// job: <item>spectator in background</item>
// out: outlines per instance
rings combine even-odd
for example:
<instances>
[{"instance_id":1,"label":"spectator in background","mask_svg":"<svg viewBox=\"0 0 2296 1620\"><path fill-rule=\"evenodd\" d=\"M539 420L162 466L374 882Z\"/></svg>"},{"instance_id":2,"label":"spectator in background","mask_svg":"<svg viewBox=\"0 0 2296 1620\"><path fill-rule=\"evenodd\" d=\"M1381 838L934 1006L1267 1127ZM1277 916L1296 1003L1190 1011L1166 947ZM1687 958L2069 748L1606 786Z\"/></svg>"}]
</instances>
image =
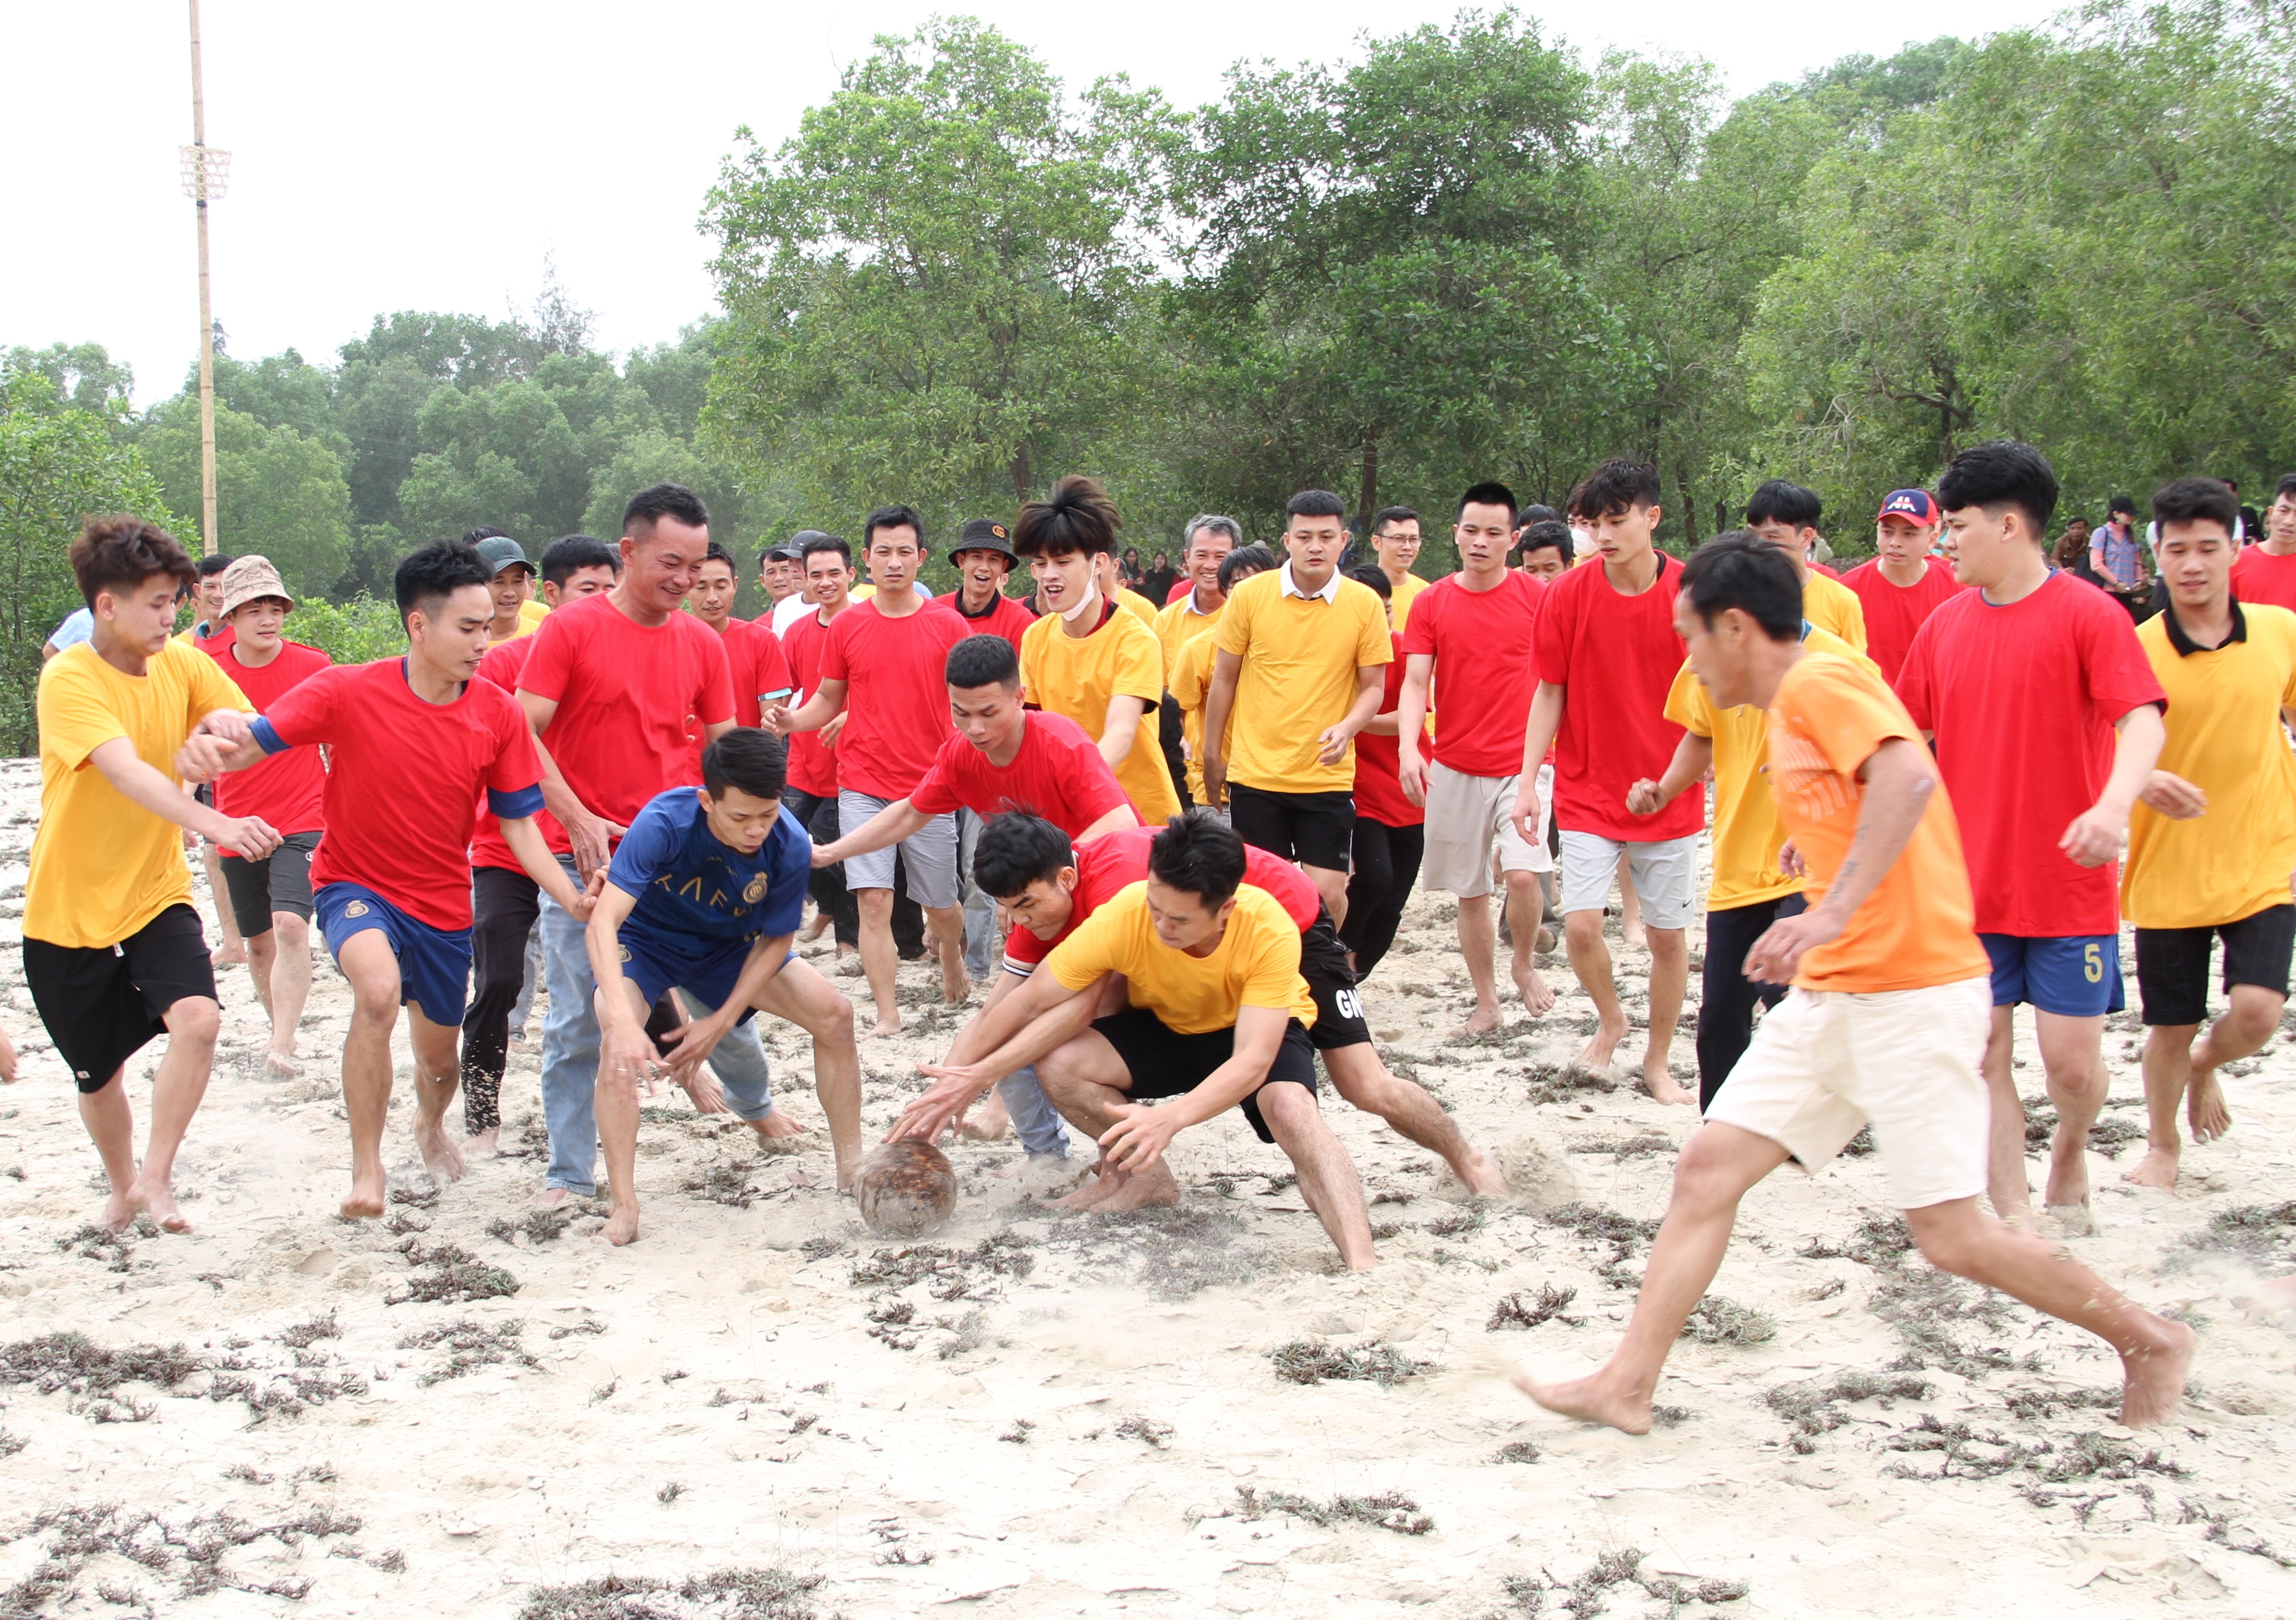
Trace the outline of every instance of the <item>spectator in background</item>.
<instances>
[{"instance_id":1,"label":"spectator in background","mask_svg":"<svg viewBox=\"0 0 2296 1620\"><path fill-rule=\"evenodd\" d=\"M1517 532L1517 547L1513 559L1517 569L1548 585L1572 568L1576 557L1572 528L1558 518L1547 518L1524 524ZM1534 507L1531 511L1552 511L1548 508Z\"/></svg>"},{"instance_id":2,"label":"spectator in background","mask_svg":"<svg viewBox=\"0 0 2296 1620\"><path fill-rule=\"evenodd\" d=\"M1154 605L1161 605L1169 599L1179 578L1166 552L1154 552L1142 587L1142 593Z\"/></svg>"},{"instance_id":3,"label":"spectator in background","mask_svg":"<svg viewBox=\"0 0 2296 1620\"><path fill-rule=\"evenodd\" d=\"M1886 497L1876 518L1876 557L1849 571L1841 583L1860 599L1868 637L1867 651L1887 681L1894 682L1920 624L1959 590L1949 564L1928 555L1942 520L1934 500L1924 489L1899 489Z\"/></svg>"},{"instance_id":4,"label":"spectator in background","mask_svg":"<svg viewBox=\"0 0 2296 1620\"><path fill-rule=\"evenodd\" d=\"M1121 584L1127 588L1139 591L1144 581L1144 574L1136 547L1126 547L1122 553L1119 573Z\"/></svg>"},{"instance_id":5,"label":"spectator in background","mask_svg":"<svg viewBox=\"0 0 2296 1620\"><path fill-rule=\"evenodd\" d=\"M778 635L781 629L773 623L775 610L785 601L807 597L802 545L794 540L770 545L759 556L759 582L768 600L767 610L754 622Z\"/></svg>"},{"instance_id":6,"label":"spectator in background","mask_svg":"<svg viewBox=\"0 0 2296 1620\"><path fill-rule=\"evenodd\" d=\"M1372 527L1372 543L1377 566L1389 581L1393 634L1404 634L1412 603L1429 583L1411 571L1423 543L1420 515L1410 507L1389 506L1375 514Z\"/></svg>"},{"instance_id":7,"label":"spectator in background","mask_svg":"<svg viewBox=\"0 0 2296 1620\"><path fill-rule=\"evenodd\" d=\"M2296 473L2280 479L2273 503L2266 515L2262 542L2241 548L2233 565L2231 578L2234 593L2243 602L2259 602L2296 610Z\"/></svg>"},{"instance_id":8,"label":"spectator in background","mask_svg":"<svg viewBox=\"0 0 2296 1620\"><path fill-rule=\"evenodd\" d=\"M2265 520L2253 506L2239 504L2239 521L2234 536L2235 544L2257 544L2267 531ZM2239 499L2239 486L2234 479L2226 478L2220 480L2234 495L2236 503Z\"/></svg>"},{"instance_id":9,"label":"spectator in background","mask_svg":"<svg viewBox=\"0 0 2296 1620\"><path fill-rule=\"evenodd\" d=\"M785 597L776 598L767 618L768 627L785 642L791 626L810 613L816 613L823 604L808 558L815 553L816 543L831 541L833 537L814 528L799 531L767 555L793 551L798 555L795 566L799 589ZM838 594L839 601L865 600L869 593L857 584L857 573L853 569L849 545L837 540L833 548L839 551L844 561L846 577Z\"/></svg>"},{"instance_id":10,"label":"spectator in background","mask_svg":"<svg viewBox=\"0 0 2296 1620\"><path fill-rule=\"evenodd\" d=\"M2102 587L2115 597L2136 622L2144 618L2150 583L2142 544L2134 531L2136 506L2128 495L2115 495L2110 503L2108 522L2092 535L2088 559Z\"/></svg>"}]
</instances>

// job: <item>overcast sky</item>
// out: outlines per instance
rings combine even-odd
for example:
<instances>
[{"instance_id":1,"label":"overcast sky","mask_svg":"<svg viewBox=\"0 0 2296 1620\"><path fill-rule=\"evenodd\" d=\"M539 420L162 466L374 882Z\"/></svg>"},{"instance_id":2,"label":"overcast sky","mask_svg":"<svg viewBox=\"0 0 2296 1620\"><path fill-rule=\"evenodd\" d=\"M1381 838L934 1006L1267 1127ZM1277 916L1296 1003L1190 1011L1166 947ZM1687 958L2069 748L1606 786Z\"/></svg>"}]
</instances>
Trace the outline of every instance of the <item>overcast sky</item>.
<instances>
[{"instance_id":1,"label":"overcast sky","mask_svg":"<svg viewBox=\"0 0 2296 1620\"><path fill-rule=\"evenodd\" d=\"M610 4L578 0L403 0L386 5L208 0L203 9L209 143L234 153L230 194L213 209L214 307L235 354L250 358L291 346L324 361L380 311L414 308L500 315L531 299L551 256L570 296L598 314L598 340L613 349L668 340L713 304L699 208L739 125L777 142L879 33L907 33L935 12L973 12L1037 51L1071 85L1119 70L1189 107L1218 94L1223 69L1239 58L1331 61L1349 54L1365 29L1387 35L1455 14L1447 0L1157 0L1145 5L740 3L686 0ZM0 346L94 340L134 364L141 402L171 393L194 356L197 328L193 210L179 192L176 148L191 140L186 6L181 0L84 0L80 4L0 5L0 58L19 64L0 102L0 139L15 155L12 245L0 258ZM1980 33L2040 20L2058 8L2037 0L1944 0L1869 6L1787 0L1751 8L1696 0L1553 0L1530 7L1549 36L1590 53L1607 44L1710 57L1739 93L1856 52L1888 53L1910 39Z\"/></svg>"}]
</instances>

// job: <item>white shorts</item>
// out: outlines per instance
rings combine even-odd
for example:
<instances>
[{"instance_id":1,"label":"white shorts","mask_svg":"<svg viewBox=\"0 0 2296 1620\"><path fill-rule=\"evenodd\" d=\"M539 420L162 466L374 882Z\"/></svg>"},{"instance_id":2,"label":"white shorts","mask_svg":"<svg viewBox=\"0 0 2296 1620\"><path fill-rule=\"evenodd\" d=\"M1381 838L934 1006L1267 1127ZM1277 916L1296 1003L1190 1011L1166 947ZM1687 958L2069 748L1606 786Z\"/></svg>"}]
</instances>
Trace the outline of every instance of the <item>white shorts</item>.
<instances>
[{"instance_id":1,"label":"white shorts","mask_svg":"<svg viewBox=\"0 0 2296 1620\"><path fill-rule=\"evenodd\" d=\"M1560 832L1560 903L1562 912L1604 910L1620 856L1625 855L1647 928L1667 929L1686 929L1693 910L1697 871L1697 836L1652 842L1620 842L1597 834L1563 830Z\"/></svg>"},{"instance_id":2,"label":"white shorts","mask_svg":"<svg viewBox=\"0 0 2296 1620\"><path fill-rule=\"evenodd\" d=\"M956 907L962 899L959 863L960 836L954 812L938 815L900 844L845 860L843 866L849 891L873 888L892 889L896 885L897 855L906 860L906 893L922 907L936 910ZM891 802L857 790L840 790L837 797L840 832L857 830Z\"/></svg>"},{"instance_id":3,"label":"white shorts","mask_svg":"<svg viewBox=\"0 0 2296 1620\"><path fill-rule=\"evenodd\" d=\"M1897 1206L1908 1210L1981 1194L1987 1188L1990 1101L1980 1066L1991 1020L1990 977L1980 977L1943 986L1875 994L1793 990L1766 1015L1704 1117L1775 1141L1812 1174L1830 1161L1868 1122Z\"/></svg>"},{"instance_id":4,"label":"white shorts","mask_svg":"<svg viewBox=\"0 0 2296 1620\"><path fill-rule=\"evenodd\" d=\"M1535 847L1524 841L1512 814L1520 776L1486 777L1469 775L1436 762L1429 766L1422 881L1426 888L1446 890L1461 898L1488 896L1494 887L1491 852L1495 833L1502 871L1538 872L1553 870L1553 861L1544 843Z\"/></svg>"}]
</instances>

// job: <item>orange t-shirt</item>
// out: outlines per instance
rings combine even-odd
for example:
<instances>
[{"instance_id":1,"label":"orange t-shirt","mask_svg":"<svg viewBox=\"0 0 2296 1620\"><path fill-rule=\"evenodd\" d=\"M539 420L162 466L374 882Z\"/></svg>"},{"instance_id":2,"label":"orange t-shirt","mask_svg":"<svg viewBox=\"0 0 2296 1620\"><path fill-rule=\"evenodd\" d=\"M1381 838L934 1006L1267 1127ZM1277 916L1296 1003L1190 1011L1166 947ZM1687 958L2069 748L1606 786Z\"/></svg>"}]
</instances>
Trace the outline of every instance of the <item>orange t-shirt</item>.
<instances>
[{"instance_id":1,"label":"orange t-shirt","mask_svg":"<svg viewBox=\"0 0 2296 1620\"><path fill-rule=\"evenodd\" d=\"M1853 843L1866 789L1856 774L1885 741L1901 738L1923 748L1919 730L1872 664L1828 653L1806 651L1782 680L1768 715L1771 791L1778 814L1807 867L1808 905L1816 910ZM1835 940L1804 953L1793 983L1807 990L1875 993L1940 986L1989 974L1990 960L1974 933L1972 894L1958 830L1941 780L1905 849Z\"/></svg>"}]
</instances>

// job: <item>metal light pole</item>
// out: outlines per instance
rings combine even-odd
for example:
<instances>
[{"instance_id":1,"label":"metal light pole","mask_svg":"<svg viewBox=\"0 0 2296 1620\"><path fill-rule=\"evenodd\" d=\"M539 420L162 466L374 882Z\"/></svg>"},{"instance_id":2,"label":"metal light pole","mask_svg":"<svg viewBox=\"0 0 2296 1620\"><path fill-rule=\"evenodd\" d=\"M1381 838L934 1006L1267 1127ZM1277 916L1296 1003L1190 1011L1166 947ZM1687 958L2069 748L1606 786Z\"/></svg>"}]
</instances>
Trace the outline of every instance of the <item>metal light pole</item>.
<instances>
[{"instance_id":1,"label":"metal light pole","mask_svg":"<svg viewBox=\"0 0 2296 1620\"><path fill-rule=\"evenodd\" d=\"M209 203L225 196L231 154L205 145L198 0L189 0L194 143L180 149L182 179L185 195L194 200L197 212L200 323L199 370L201 459L202 534L204 553L211 555L218 551L213 381L213 333L209 268Z\"/></svg>"}]
</instances>

